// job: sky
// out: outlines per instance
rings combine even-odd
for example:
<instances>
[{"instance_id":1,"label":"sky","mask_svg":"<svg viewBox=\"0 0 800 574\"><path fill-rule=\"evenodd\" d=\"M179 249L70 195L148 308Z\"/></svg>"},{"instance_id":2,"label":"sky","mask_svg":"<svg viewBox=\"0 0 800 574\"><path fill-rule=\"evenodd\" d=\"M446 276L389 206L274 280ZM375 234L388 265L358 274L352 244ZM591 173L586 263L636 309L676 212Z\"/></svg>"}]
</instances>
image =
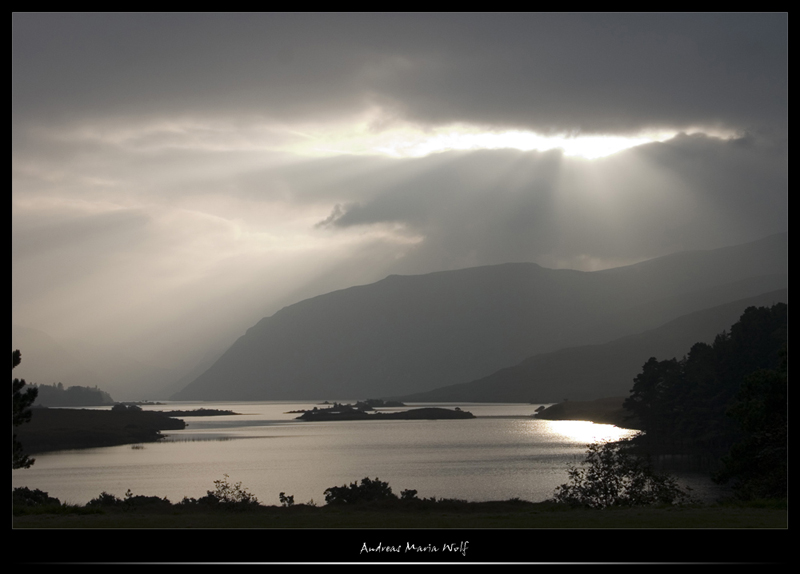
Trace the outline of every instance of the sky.
<instances>
[{"instance_id":1,"label":"sky","mask_svg":"<svg viewBox=\"0 0 800 574\"><path fill-rule=\"evenodd\" d=\"M510 14L101 14L16 13L12 15L12 323L97 349L112 349L176 373L188 370L210 350L222 350L259 320L286 305L334 290L374 282L392 273L413 274L519 261L588 271L624 265L680 251L744 243L788 229L788 15L784 13Z\"/></svg>"}]
</instances>

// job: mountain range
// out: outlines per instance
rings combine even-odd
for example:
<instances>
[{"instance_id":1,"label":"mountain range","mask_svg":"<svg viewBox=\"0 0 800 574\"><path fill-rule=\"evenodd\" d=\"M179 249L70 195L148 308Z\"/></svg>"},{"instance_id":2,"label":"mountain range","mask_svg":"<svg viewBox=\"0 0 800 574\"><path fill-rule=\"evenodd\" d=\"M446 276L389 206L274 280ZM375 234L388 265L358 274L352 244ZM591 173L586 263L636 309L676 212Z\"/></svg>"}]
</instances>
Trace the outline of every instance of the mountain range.
<instances>
[{"instance_id":1,"label":"mountain range","mask_svg":"<svg viewBox=\"0 0 800 574\"><path fill-rule=\"evenodd\" d=\"M788 278L788 235L783 233L747 244L712 250L679 253L619 268L590 272L545 268L533 263L511 263L409 276L391 275L375 283L336 291L301 301L259 321L232 345L212 366L173 396L173 400L303 400L415 396L480 397L435 400L541 401L626 394L635 373L628 372L644 352L686 354L690 345L733 324L750 301L785 301ZM675 341L672 347L652 344L661 336ZM508 382L509 372L526 373L515 383ZM581 364L596 377L580 375ZM639 349L629 357L621 349Z\"/></svg>"},{"instance_id":2,"label":"mountain range","mask_svg":"<svg viewBox=\"0 0 800 574\"><path fill-rule=\"evenodd\" d=\"M499 370L491 375L474 381L439 388L426 392L396 398L405 402L517 402L548 403L559 402L565 398L582 401L628 395L636 375L640 373L645 362L652 356L660 360L684 357L696 342L712 344L715 337L736 323L746 308L751 306L762 307L787 302L787 288L684 315L655 329L601 344L572 347L531 357L514 366Z\"/></svg>"}]
</instances>

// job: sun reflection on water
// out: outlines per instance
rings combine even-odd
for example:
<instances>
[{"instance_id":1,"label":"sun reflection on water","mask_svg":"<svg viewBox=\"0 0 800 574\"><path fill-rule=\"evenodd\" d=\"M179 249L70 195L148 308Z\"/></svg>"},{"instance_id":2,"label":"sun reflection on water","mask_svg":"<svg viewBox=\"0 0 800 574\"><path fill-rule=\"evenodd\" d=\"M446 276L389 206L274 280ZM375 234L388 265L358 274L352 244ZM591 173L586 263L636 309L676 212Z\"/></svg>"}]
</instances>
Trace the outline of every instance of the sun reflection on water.
<instances>
[{"instance_id":1,"label":"sun reflection on water","mask_svg":"<svg viewBox=\"0 0 800 574\"><path fill-rule=\"evenodd\" d=\"M546 424L550 433L561 436L571 441L577 441L586 444L602 441L615 441L631 437L636 435L638 431L618 427L614 425L606 424L598 424L587 421L559 420L546 421L541 421Z\"/></svg>"}]
</instances>

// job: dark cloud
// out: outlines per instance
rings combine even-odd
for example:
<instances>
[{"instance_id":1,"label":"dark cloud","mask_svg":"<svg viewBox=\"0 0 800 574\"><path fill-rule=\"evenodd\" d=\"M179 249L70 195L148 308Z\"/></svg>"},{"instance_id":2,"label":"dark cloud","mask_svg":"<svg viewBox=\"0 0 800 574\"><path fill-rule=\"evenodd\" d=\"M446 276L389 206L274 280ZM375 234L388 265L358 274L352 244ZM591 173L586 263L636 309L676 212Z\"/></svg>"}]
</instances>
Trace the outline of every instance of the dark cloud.
<instances>
[{"instance_id":1,"label":"dark cloud","mask_svg":"<svg viewBox=\"0 0 800 574\"><path fill-rule=\"evenodd\" d=\"M720 125L749 131L783 128L788 104L788 30L786 14L134 14L27 14L15 14L12 21L12 90L15 119L106 114L245 113L274 118L329 118L359 111L371 103L383 105L390 114L432 125L460 121L497 126L522 126L540 130L626 131L653 126Z\"/></svg>"}]
</instances>

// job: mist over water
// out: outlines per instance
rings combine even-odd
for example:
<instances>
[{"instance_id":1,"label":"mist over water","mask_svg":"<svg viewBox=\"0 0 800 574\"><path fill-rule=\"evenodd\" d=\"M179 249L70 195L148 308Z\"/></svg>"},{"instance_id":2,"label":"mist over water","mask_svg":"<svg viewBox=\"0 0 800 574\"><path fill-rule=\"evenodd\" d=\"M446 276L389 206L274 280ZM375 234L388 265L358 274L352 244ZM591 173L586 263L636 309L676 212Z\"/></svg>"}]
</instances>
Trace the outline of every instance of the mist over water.
<instances>
[{"instance_id":1,"label":"mist over water","mask_svg":"<svg viewBox=\"0 0 800 574\"><path fill-rule=\"evenodd\" d=\"M210 408L231 410L241 415L186 417L187 429L167 432L163 442L37 454L32 468L12 471L12 485L43 489L63 502L84 504L104 491L122 498L129 488L133 494L166 497L175 504L185 496L200 498L227 474L230 483L240 482L264 504L279 505L279 492L294 496L296 504L312 501L324 505L324 490L370 477L387 481L396 495L406 489L417 489L419 497L454 498L477 501L517 498L537 502L551 497L556 486L566 481L568 465L581 463L588 443L600 440L613 440L632 435L635 431L581 421L547 421L530 418L538 405L520 404L410 404L404 408L426 406L459 407L476 415L476 419L427 421L360 421L306 422L293 420L299 415L288 411L313 408L313 403L277 402L181 403L145 406L149 410Z\"/></svg>"}]
</instances>

